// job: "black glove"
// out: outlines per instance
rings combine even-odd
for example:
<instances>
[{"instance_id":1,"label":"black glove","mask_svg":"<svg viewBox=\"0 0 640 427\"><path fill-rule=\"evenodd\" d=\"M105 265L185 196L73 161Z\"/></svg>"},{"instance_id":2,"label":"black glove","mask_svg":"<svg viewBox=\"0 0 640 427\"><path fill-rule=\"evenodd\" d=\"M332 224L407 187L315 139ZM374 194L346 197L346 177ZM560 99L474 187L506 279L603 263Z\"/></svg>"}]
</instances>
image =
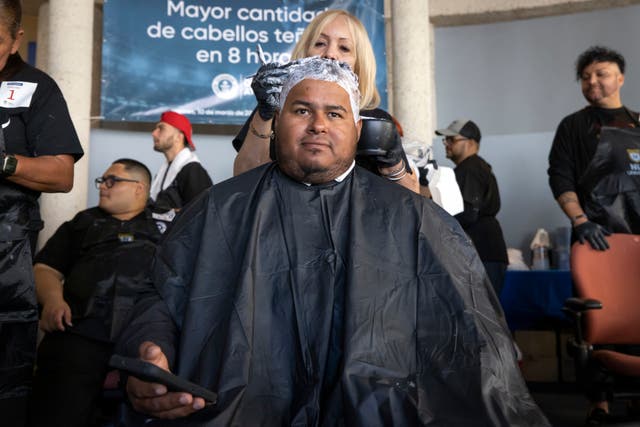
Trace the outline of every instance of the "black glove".
<instances>
[{"instance_id":1,"label":"black glove","mask_svg":"<svg viewBox=\"0 0 640 427\"><path fill-rule=\"evenodd\" d=\"M585 240L589 242L593 249L604 251L610 247L605 237L612 234L605 228L591 221L586 222L574 227L575 234L581 244L584 244Z\"/></svg>"},{"instance_id":2,"label":"black glove","mask_svg":"<svg viewBox=\"0 0 640 427\"><path fill-rule=\"evenodd\" d=\"M413 174L402 145L401 138L396 132L390 145L384 154L374 156L376 163L379 168L389 168L398 165L402 161L408 174Z\"/></svg>"},{"instance_id":3,"label":"black glove","mask_svg":"<svg viewBox=\"0 0 640 427\"><path fill-rule=\"evenodd\" d=\"M424 186L428 186L429 185L428 174L428 169L425 167L418 167L419 175L419 181L420 185Z\"/></svg>"},{"instance_id":4,"label":"black glove","mask_svg":"<svg viewBox=\"0 0 640 427\"><path fill-rule=\"evenodd\" d=\"M251 85L258 104L257 109L261 118L266 121L272 119L278 106L279 96L282 89L283 80L287 75L287 70L291 63L283 65L276 63L269 63L261 66L253 78Z\"/></svg>"},{"instance_id":5,"label":"black glove","mask_svg":"<svg viewBox=\"0 0 640 427\"><path fill-rule=\"evenodd\" d=\"M419 181L420 185L428 187L429 183L428 177L429 171L428 165L430 164L433 165L433 169L436 170L438 169L438 165L436 161L434 160L429 160L426 165L422 167L418 167L419 175Z\"/></svg>"}]
</instances>

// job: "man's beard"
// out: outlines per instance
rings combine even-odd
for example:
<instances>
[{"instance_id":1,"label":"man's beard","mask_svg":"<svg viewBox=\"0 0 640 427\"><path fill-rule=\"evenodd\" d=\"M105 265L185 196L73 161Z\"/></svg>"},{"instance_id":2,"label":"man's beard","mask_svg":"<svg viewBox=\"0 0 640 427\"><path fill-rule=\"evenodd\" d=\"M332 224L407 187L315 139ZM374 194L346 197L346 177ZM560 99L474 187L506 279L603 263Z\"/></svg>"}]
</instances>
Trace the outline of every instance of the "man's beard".
<instances>
[{"instance_id":1,"label":"man's beard","mask_svg":"<svg viewBox=\"0 0 640 427\"><path fill-rule=\"evenodd\" d=\"M164 153L169 148L166 144L161 141L159 141L156 145L155 141L153 147L154 151Z\"/></svg>"},{"instance_id":2,"label":"man's beard","mask_svg":"<svg viewBox=\"0 0 640 427\"><path fill-rule=\"evenodd\" d=\"M353 161L353 157L348 159L339 159L334 163L329 166L323 166L311 164L300 164L293 160L278 161L279 166L286 174L299 181L302 182L314 184L320 184L330 182L345 172L351 165Z\"/></svg>"}]
</instances>

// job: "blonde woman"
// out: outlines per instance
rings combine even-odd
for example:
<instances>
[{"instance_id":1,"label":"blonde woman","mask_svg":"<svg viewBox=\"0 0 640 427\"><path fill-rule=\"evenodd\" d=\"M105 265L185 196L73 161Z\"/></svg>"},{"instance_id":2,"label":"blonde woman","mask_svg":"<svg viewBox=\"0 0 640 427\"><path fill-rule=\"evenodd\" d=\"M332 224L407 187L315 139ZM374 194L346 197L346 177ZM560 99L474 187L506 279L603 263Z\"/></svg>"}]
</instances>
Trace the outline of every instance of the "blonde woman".
<instances>
[{"instance_id":1,"label":"blonde woman","mask_svg":"<svg viewBox=\"0 0 640 427\"><path fill-rule=\"evenodd\" d=\"M375 85L376 71L376 64L372 46L365 28L360 20L345 10L333 9L320 13L311 21L294 48L291 59L298 59L311 56L318 56L337 60L347 63L358 77L359 81L361 115L386 120L392 120L391 116L383 110L377 108L380 102L380 95ZM270 147L272 124L275 108L260 98L266 95L255 92L259 105L233 141L238 154L234 162L234 176L271 161ZM376 157L377 173L387 177L415 191L419 187L416 174L412 174L399 141L394 150L389 150L389 155Z\"/></svg>"}]
</instances>

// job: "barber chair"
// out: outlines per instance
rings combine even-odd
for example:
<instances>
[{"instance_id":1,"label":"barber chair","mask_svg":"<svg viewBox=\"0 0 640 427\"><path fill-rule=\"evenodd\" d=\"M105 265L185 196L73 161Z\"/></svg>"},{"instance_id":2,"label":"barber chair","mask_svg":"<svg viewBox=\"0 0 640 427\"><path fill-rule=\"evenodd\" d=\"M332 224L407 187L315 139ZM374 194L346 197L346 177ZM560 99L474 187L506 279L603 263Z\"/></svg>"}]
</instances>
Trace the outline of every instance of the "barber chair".
<instances>
[{"instance_id":1,"label":"barber chair","mask_svg":"<svg viewBox=\"0 0 640 427\"><path fill-rule=\"evenodd\" d=\"M604 251L593 250L590 245L575 243L571 250L571 269L576 296L566 300L563 310L573 321L575 335L567 343L569 353L575 359L577 379L584 385L584 373L588 363L594 360L600 363L610 375L613 394L609 399L640 399L640 356L619 352L620 347L640 345L640 235L614 234L607 238L611 249Z\"/></svg>"}]
</instances>

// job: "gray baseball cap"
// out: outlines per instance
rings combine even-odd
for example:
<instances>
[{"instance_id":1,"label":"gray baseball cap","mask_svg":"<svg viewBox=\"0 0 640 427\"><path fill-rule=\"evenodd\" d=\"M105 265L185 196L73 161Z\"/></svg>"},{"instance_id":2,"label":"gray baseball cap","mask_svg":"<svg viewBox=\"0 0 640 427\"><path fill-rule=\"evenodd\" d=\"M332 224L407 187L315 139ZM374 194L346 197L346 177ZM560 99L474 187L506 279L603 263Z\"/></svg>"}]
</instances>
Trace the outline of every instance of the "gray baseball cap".
<instances>
[{"instance_id":1,"label":"gray baseball cap","mask_svg":"<svg viewBox=\"0 0 640 427\"><path fill-rule=\"evenodd\" d=\"M439 129L434 132L438 135L449 136L456 136L460 135L466 138L472 139L479 143L481 138L481 134L480 130L476 124L472 121L467 119L457 119L450 124L447 128L443 129Z\"/></svg>"}]
</instances>

